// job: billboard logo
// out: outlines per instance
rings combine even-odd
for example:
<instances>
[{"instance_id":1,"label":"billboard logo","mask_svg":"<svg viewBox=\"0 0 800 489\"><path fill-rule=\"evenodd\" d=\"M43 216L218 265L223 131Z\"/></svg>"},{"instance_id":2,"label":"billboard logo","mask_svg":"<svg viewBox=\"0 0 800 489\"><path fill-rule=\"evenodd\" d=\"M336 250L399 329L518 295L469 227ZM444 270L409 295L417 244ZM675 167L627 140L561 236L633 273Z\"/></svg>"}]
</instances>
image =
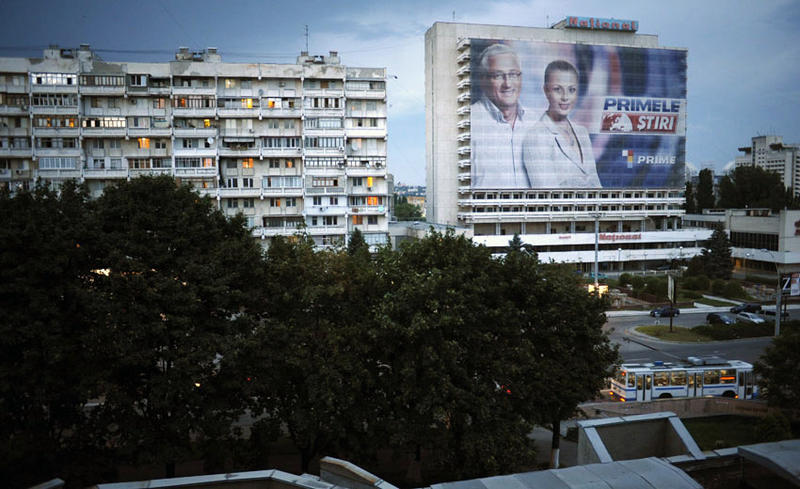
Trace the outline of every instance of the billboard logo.
<instances>
[{"instance_id":1,"label":"billboard logo","mask_svg":"<svg viewBox=\"0 0 800 489\"><path fill-rule=\"evenodd\" d=\"M632 168L634 160L634 151L632 150L623 150L621 154L626 160L628 169Z\"/></svg>"},{"instance_id":2,"label":"billboard logo","mask_svg":"<svg viewBox=\"0 0 800 489\"><path fill-rule=\"evenodd\" d=\"M602 130L610 132L624 132L628 133L633 131L633 125L629 116L623 113L613 113L609 114L604 114L602 125Z\"/></svg>"}]
</instances>

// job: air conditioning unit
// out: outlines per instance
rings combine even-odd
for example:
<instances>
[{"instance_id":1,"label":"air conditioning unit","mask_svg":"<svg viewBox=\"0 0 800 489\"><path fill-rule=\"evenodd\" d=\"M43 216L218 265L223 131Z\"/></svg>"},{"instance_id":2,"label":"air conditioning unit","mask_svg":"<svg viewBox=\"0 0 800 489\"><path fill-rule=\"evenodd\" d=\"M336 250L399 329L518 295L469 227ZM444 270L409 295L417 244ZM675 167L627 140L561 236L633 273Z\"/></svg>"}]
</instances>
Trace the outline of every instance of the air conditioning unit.
<instances>
[{"instance_id":1,"label":"air conditioning unit","mask_svg":"<svg viewBox=\"0 0 800 489\"><path fill-rule=\"evenodd\" d=\"M137 105L137 99L135 98L130 98L129 100L131 105Z\"/></svg>"},{"instance_id":2,"label":"air conditioning unit","mask_svg":"<svg viewBox=\"0 0 800 489\"><path fill-rule=\"evenodd\" d=\"M285 87L286 85L286 83L282 81L280 83L279 81L279 86L281 87Z\"/></svg>"}]
</instances>

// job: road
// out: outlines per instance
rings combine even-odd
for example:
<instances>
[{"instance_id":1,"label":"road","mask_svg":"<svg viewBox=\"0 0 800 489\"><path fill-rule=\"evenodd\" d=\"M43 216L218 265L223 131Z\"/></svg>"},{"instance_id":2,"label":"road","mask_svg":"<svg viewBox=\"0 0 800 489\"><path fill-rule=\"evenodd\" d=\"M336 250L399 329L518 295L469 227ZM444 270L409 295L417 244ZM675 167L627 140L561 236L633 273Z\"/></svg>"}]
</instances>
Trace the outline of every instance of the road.
<instances>
[{"instance_id":1,"label":"road","mask_svg":"<svg viewBox=\"0 0 800 489\"><path fill-rule=\"evenodd\" d=\"M645 311L641 312L620 316L609 313L608 321L604 329L610 333L611 340L619 346L621 355L625 362L673 361L677 359L684 359L688 356L699 356L716 355L724 358L740 360L752 363L760 357L764 350L772 341L772 337L765 337L703 343L675 343L653 339L631 331L638 325L652 325L657 322ZM680 315L674 318L673 325L677 326L688 327L704 324L707 313L718 308L706 308L699 311L688 309L682 310ZM669 325L669 318L659 318L659 324ZM793 320L800 315L800 311L789 311Z\"/></svg>"}]
</instances>

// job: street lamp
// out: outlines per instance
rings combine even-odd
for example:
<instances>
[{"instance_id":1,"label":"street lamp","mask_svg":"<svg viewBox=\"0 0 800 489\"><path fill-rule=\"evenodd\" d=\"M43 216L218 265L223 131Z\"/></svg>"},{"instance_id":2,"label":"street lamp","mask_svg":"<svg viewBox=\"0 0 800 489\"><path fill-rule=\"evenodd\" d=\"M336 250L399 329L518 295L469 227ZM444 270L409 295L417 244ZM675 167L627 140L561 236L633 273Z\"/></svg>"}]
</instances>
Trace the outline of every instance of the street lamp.
<instances>
[{"instance_id":1,"label":"street lamp","mask_svg":"<svg viewBox=\"0 0 800 489\"><path fill-rule=\"evenodd\" d=\"M618 262L619 270L622 271L623 269L623 265L621 261L621 254L622 248L618 248Z\"/></svg>"},{"instance_id":2,"label":"street lamp","mask_svg":"<svg viewBox=\"0 0 800 489\"><path fill-rule=\"evenodd\" d=\"M782 283L782 278L775 255L770 251L766 249L761 249L758 251L768 253L772 257L773 263L775 266L777 277L776 302L776 315L774 333L775 337L779 336L780 332L781 315L782 313L781 309L782 291L783 290Z\"/></svg>"}]
</instances>

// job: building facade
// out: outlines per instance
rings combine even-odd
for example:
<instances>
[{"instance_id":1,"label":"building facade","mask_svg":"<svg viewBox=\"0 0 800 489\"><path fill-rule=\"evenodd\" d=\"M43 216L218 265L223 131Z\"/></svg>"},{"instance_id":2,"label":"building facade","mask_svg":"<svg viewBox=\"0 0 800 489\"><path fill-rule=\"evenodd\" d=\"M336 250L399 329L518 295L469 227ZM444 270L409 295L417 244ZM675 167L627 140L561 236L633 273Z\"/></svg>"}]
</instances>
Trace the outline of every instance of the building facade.
<instances>
[{"instance_id":1,"label":"building facade","mask_svg":"<svg viewBox=\"0 0 800 489\"><path fill-rule=\"evenodd\" d=\"M784 144L782 136L758 136L752 138L750 146L737 148L743 153L735 158L735 167L746 166L757 166L780 175L786 188L791 190L794 196L800 196L800 145Z\"/></svg>"},{"instance_id":2,"label":"building facade","mask_svg":"<svg viewBox=\"0 0 800 489\"><path fill-rule=\"evenodd\" d=\"M641 270L697 254L710 232L704 228L684 229L682 225L685 179L685 49L659 47L657 36L637 34L629 30L570 28L570 17L550 28L541 28L436 22L426 33L426 207L428 221L468 228L476 242L501 250L515 233L536 249L543 260L577 263L585 273L593 267L595 241L599 242L600 269L606 271ZM542 179L530 169L559 163L567 157L551 149L525 145L543 132L540 122L549 117L545 96L550 100L542 74L547 63L560 57L571 62L582 74L575 77L579 102L570 101L569 117L581 163L594 163L578 126L579 122L590 133L598 177L571 179L570 169L562 179L554 169ZM517 90L519 112L508 137L487 151L481 144L496 136L486 136L486 107L490 108L490 126L499 128L504 122L491 102ZM509 71L487 72L490 48L502 54L513 49L517 65ZM484 178L484 172L503 165L507 168L499 178ZM651 129L648 117L660 121L659 131ZM631 90L625 87L645 79L647 84ZM651 67L659 64L664 77Z\"/></svg>"},{"instance_id":3,"label":"building facade","mask_svg":"<svg viewBox=\"0 0 800 489\"><path fill-rule=\"evenodd\" d=\"M344 67L335 51L323 57L301 53L295 64L262 64L224 63L214 47L198 53L180 47L174 61L161 63L103 62L84 44L78 49L46 48L43 58L0 58L0 184L13 189L30 187L37 179L56 187L66 179L84 180L95 197L114 182L147 174L169 175L217 201L219 208L229 215L243 213L254 237L268 243L272 236L293 234L302 225L320 247L343 242L357 228L371 246L388 242L389 185L387 181L386 68Z\"/></svg>"}]
</instances>

